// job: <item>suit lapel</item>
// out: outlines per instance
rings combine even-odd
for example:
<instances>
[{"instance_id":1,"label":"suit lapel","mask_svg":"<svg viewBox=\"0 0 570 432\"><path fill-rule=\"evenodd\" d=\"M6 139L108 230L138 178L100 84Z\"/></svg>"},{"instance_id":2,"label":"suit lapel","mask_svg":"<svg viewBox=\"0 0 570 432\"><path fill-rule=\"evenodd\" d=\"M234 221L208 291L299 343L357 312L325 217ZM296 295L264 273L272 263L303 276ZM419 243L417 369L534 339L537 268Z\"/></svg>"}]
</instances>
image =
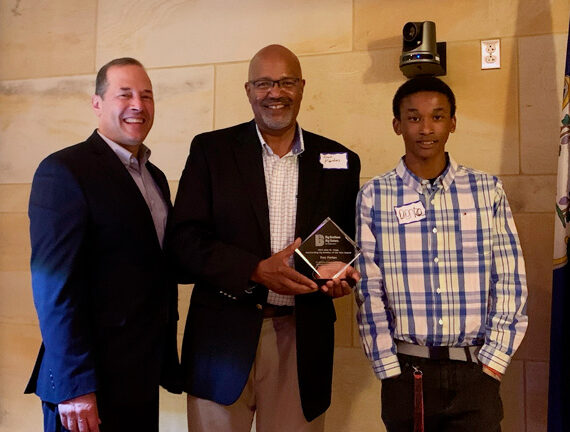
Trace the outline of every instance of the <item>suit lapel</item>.
<instances>
[{"instance_id":1,"label":"suit lapel","mask_svg":"<svg viewBox=\"0 0 570 432\"><path fill-rule=\"evenodd\" d=\"M262 156L262 148L255 127L254 121L250 121L236 136L236 143L233 147L234 154L238 169L246 187L247 195L244 199L249 199L251 203L263 237L264 243L270 249L270 238L269 213Z\"/></svg>"},{"instance_id":2,"label":"suit lapel","mask_svg":"<svg viewBox=\"0 0 570 432\"><path fill-rule=\"evenodd\" d=\"M303 134L305 149L299 158L299 172L298 195L296 222L296 237L300 236L304 239L316 226L320 221L312 221L313 215L313 210L318 206L317 202L321 185L323 173L322 166L319 161L320 155L318 148L315 143L307 134ZM315 226L310 225L315 223Z\"/></svg>"},{"instance_id":3,"label":"suit lapel","mask_svg":"<svg viewBox=\"0 0 570 432\"><path fill-rule=\"evenodd\" d=\"M94 152L99 161L99 167L101 175L105 179L105 183L111 185L112 190L109 190L109 195L114 194L117 196L117 202L121 202L121 210L133 216L128 219L133 223L140 222L141 227L140 231L142 235L152 234L153 241L159 246L158 238L150 210L140 190L130 174L119 158L95 131L88 141L91 145ZM158 170L154 165L151 174L159 186L164 196L168 206L170 206L170 201L165 198L163 182L158 181L156 173ZM146 164L147 168L152 164Z\"/></svg>"}]
</instances>

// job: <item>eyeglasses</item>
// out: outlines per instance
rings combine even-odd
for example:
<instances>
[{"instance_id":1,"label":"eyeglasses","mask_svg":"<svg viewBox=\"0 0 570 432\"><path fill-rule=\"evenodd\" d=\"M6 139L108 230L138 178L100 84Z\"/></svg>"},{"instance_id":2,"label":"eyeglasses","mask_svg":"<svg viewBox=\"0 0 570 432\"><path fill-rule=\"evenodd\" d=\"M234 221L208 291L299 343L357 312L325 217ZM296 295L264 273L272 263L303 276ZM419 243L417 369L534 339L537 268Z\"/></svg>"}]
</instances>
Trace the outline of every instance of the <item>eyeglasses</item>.
<instances>
[{"instance_id":1,"label":"eyeglasses","mask_svg":"<svg viewBox=\"0 0 570 432\"><path fill-rule=\"evenodd\" d=\"M261 92L265 92L271 90L276 83L279 88L286 90L292 90L296 87L300 80L300 78L283 78L279 80L261 79L253 81L248 82L253 85L255 91Z\"/></svg>"}]
</instances>

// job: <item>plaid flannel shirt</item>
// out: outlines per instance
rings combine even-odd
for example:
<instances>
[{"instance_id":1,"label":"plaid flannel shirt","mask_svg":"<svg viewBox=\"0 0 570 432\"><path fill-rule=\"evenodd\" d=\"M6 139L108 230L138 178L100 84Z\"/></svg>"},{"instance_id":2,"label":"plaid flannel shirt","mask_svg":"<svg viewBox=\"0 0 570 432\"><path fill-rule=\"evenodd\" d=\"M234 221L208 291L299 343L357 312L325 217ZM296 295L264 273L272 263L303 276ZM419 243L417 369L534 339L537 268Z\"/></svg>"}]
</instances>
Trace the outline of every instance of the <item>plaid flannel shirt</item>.
<instances>
[{"instance_id":1,"label":"plaid flannel shirt","mask_svg":"<svg viewBox=\"0 0 570 432\"><path fill-rule=\"evenodd\" d=\"M402 159L395 169L366 183L359 192L357 203L357 241L363 252L357 264L363 277L356 290L357 316L362 344L377 377L381 379L400 374L395 339L419 345L458 347L480 345L479 361L500 372L504 373L527 328L526 303L527 292L524 262L513 217L500 180L496 177L459 165L450 157L448 167L433 183L419 178L409 171ZM415 208L411 219L399 219L406 209Z\"/></svg>"}]
</instances>

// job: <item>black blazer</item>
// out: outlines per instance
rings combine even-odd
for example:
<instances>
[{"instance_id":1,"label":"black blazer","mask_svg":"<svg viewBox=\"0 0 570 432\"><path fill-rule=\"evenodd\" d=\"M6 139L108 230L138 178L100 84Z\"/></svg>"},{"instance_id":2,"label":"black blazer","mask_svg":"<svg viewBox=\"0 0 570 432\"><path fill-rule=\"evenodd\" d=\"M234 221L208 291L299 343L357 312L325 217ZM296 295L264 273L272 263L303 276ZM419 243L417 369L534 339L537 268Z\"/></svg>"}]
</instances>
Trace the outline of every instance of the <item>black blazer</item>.
<instances>
[{"instance_id":1,"label":"black blazer","mask_svg":"<svg viewBox=\"0 0 570 432\"><path fill-rule=\"evenodd\" d=\"M34 176L29 205L30 231L32 248L31 265L33 293L43 341L32 376L26 389L27 393L35 392L43 401L56 403L94 391L105 403L146 401L155 394L160 381L167 389L177 391L178 358L176 343L177 305L177 288L158 240L150 211L136 184L120 160L95 131L86 141L54 153L41 162ZM167 205L171 208L169 188L164 174L148 161L146 166L160 188Z\"/></svg>"},{"instance_id":2,"label":"black blazer","mask_svg":"<svg viewBox=\"0 0 570 432\"><path fill-rule=\"evenodd\" d=\"M182 361L184 390L195 396L228 405L237 400L244 387L254 360L262 322L262 312L256 305L265 304L268 291L263 285L250 290L249 278L259 261L270 256L270 235L268 207L260 142L255 129L256 124L252 121L229 128L199 135L194 138L186 165L181 178L174 208L171 231L167 238L169 252L182 282L195 281L183 342ZM355 200L359 185L360 162L358 156L338 143L320 136L303 131L305 151L300 155L296 235L305 239L328 215L350 235L354 235ZM299 385L304 415L310 422L330 406L331 391L335 312L331 298L321 292L295 296ZM349 169L324 169L319 161L320 153L347 152Z\"/></svg>"}]
</instances>

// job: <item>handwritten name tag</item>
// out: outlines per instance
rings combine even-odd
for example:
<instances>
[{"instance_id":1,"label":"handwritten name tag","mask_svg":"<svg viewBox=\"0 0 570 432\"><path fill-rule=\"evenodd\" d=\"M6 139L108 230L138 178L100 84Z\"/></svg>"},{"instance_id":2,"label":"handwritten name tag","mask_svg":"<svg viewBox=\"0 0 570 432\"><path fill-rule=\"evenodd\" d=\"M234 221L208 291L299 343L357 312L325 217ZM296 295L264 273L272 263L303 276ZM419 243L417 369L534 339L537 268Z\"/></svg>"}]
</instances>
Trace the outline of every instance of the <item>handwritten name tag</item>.
<instances>
[{"instance_id":1,"label":"handwritten name tag","mask_svg":"<svg viewBox=\"0 0 570 432\"><path fill-rule=\"evenodd\" d=\"M422 220L426 218L426 214L425 209L423 205L420 201L416 201L399 207L395 207L394 209L399 222L399 224L407 224L415 222Z\"/></svg>"},{"instance_id":2,"label":"handwritten name tag","mask_svg":"<svg viewBox=\"0 0 570 432\"><path fill-rule=\"evenodd\" d=\"M348 169L348 164L347 153L320 153L320 162L323 166L324 169Z\"/></svg>"}]
</instances>

